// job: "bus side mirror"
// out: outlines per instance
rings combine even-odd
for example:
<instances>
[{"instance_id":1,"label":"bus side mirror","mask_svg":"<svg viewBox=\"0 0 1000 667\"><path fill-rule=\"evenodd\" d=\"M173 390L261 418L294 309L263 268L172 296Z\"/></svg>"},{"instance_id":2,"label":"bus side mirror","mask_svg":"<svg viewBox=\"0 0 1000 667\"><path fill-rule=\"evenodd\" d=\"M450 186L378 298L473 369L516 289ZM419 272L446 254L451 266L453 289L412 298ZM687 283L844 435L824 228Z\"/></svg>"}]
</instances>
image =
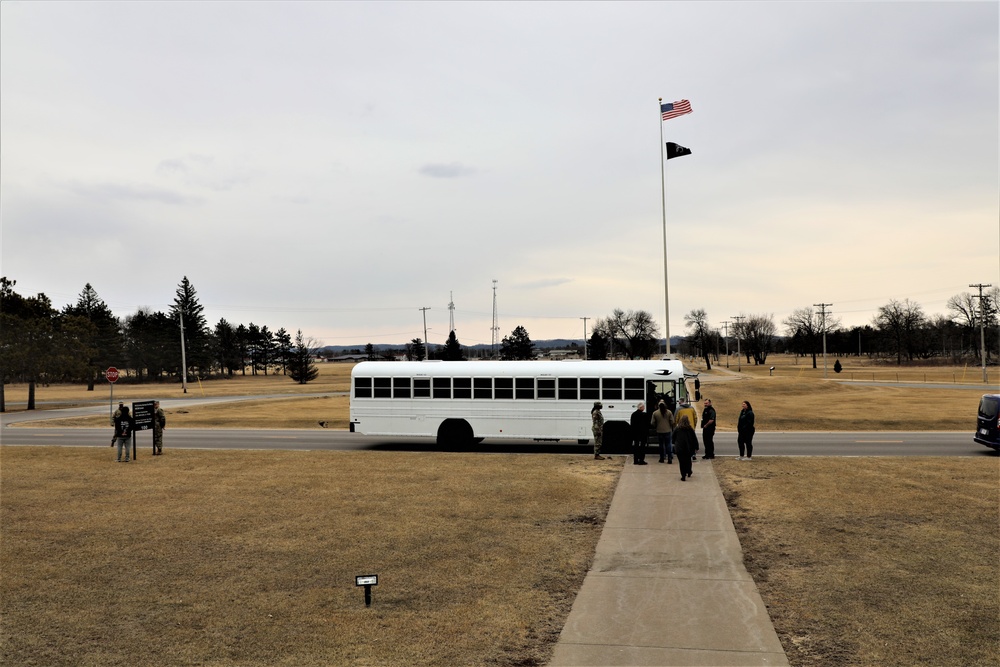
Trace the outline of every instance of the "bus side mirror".
<instances>
[{"instance_id":1,"label":"bus side mirror","mask_svg":"<svg viewBox=\"0 0 1000 667\"><path fill-rule=\"evenodd\" d=\"M700 379L696 378L694 381L694 386L696 390L696 391L700 389Z\"/></svg>"},{"instance_id":2,"label":"bus side mirror","mask_svg":"<svg viewBox=\"0 0 1000 667\"><path fill-rule=\"evenodd\" d=\"M700 391L696 389L695 394L695 401L697 402L701 401L701 395Z\"/></svg>"}]
</instances>

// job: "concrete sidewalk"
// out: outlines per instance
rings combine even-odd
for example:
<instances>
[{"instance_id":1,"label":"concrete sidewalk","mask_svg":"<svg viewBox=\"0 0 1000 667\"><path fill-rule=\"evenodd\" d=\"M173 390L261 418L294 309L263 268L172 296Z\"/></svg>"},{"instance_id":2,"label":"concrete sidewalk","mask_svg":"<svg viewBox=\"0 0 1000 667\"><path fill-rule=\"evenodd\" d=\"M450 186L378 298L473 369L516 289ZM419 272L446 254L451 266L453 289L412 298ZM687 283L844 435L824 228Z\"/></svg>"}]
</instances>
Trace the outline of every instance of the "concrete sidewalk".
<instances>
[{"instance_id":1,"label":"concrete sidewalk","mask_svg":"<svg viewBox=\"0 0 1000 667\"><path fill-rule=\"evenodd\" d=\"M693 464L693 477L681 483L677 461L671 465L658 463L654 453L647 466L625 464L596 551L594 563L579 592L549 663L550 667L587 666L656 666L679 665L724 666L789 665L756 585L743 565L742 550L711 462L700 460Z\"/></svg>"}]
</instances>

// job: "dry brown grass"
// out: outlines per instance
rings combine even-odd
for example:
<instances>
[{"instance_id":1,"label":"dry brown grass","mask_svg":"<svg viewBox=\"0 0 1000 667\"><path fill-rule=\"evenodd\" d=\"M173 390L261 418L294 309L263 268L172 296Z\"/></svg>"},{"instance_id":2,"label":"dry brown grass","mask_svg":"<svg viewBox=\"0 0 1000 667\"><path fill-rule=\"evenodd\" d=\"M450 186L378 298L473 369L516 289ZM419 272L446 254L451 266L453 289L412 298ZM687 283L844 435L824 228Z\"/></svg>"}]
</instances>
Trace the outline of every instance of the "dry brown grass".
<instances>
[{"instance_id":1,"label":"dry brown grass","mask_svg":"<svg viewBox=\"0 0 1000 667\"><path fill-rule=\"evenodd\" d=\"M363 452L276 452L186 451L127 465L111 463L108 448L2 448L2 500L0 664L21 666L252 665L531 665L545 662L588 568L623 458L603 462L560 456L378 454ZM379 573L372 607L366 609L354 575Z\"/></svg>"},{"instance_id":2,"label":"dry brown grass","mask_svg":"<svg viewBox=\"0 0 1000 667\"><path fill-rule=\"evenodd\" d=\"M853 665L924 665L949 666L996 665L1000 656L1000 529L1000 460L976 457L919 459L866 458L862 459L774 458L747 463L723 458L714 463L744 550L746 564L763 597L791 664L799 667Z\"/></svg>"}]
</instances>

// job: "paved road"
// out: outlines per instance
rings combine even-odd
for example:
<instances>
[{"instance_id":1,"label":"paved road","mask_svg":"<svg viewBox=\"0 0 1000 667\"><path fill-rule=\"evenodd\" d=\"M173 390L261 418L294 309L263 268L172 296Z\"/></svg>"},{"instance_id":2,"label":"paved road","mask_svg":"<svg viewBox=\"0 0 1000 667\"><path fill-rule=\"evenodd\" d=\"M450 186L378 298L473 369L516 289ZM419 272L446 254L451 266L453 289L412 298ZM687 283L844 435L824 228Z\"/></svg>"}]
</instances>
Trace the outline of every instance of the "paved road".
<instances>
[{"instance_id":1,"label":"paved road","mask_svg":"<svg viewBox=\"0 0 1000 667\"><path fill-rule=\"evenodd\" d=\"M996 456L995 451L973 442L971 432L774 432L758 431L754 443L756 456ZM439 447L432 439L365 436L340 430L318 428L310 430L173 429L167 428L164 445L168 448L406 451L440 452L457 450ZM10 425L20 422L51 418L75 417L107 413L107 405L0 414L0 445L109 446L112 428L41 428ZM587 454L593 447L568 441L558 443L492 439L474 446L471 451L482 452L545 453ZM723 432L716 435L716 449L719 456L737 455L736 433ZM216 401L248 400L261 397L225 397L214 399L194 398L163 401L165 407L173 408ZM152 447L151 431L137 433L138 451Z\"/></svg>"},{"instance_id":2,"label":"paved road","mask_svg":"<svg viewBox=\"0 0 1000 667\"><path fill-rule=\"evenodd\" d=\"M755 438L755 456L997 456L993 451L973 442L971 434L962 432L758 432ZM297 430L175 429L167 429L165 435L166 448L240 449L409 451L428 452L457 451L452 448L441 448L431 439L365 436L332 429ZM111 428L48 428L4 427L0 433L1 445L109 446ZM585 454L592 452L590 445L579 445L574 442L538 443L527 440L488 440L472 447L477 452L550 453ZM716 437L718 456L737 455L736 433L719 433ZM149 431L137 433L139 451L152 448L152 435Z\"/></svg>"}]
</instances>

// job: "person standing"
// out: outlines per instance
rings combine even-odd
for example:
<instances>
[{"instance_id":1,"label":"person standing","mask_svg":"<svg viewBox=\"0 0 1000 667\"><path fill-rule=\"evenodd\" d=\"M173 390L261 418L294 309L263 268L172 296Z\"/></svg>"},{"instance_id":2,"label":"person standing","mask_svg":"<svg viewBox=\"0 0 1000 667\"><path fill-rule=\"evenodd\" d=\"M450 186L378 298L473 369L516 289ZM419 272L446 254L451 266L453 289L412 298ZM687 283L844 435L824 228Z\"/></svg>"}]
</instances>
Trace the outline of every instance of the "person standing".
<instances>
[{"instance_id":1,"label":"person standing","mask_svg":"<svg viewBox=\"0 0 1000 667\"><path fill-rule=\"evenodd\" d=\"M701 422L703 438L705 445L705 450L704 459L714 459L714 436L716 428L716 412L710 399L705 399L704 404L704 409L701 418Z\"/></svg>"},{"instance_id":2,"label":"person standing","mask_svg":"<svg viewBox=\"0 0 1000 667\"><path fill-rule=\"evenodd\" d=\"M119 402L118 408L114 412L111 418L111 425L114 427L117 419L121 416L122 409L124 406L124 402Z\"/></svg>"},{"instance_id":3,"label":"person standing","mask_svg":"<svg viewBox=\"0 0 1000 667\"><path fill-rule=\"evenodd\" d=\"M676 420L678 424L682 416L686 416L692 429L697 425L698 421L697 413L688 400L686 399L681 402L681 406L676 415ZM696 455L698 448L696 438L695 443L695 447L691 454L691 459L696 461L697 457Z\"/></svg>"},{"instance_id":4,"label":"person standing","mask_svg":"<svg viewBox=\"0 0 1000 667\"><path fill-rule=\"evenodd\" d=\"M154 455L162 455L163 433L165 426L165 414L160 405L159 401L154 401L153 432Z\"/></svg>"},{"instance_id":5,"label":"person standing","mask_svg":"<svg viewBox=\"0 0 1000 667\"><path fill-rule=\"evenodd\" d=\"M672 413L667 407L665 401L660 400L658 407L652 414L651 421L658 438L659 452L659 462L672 464L673 460L672 433L675 426L674 418Z\"/></svg>"},{"instance_id":6,"label":"person standing","mask_svg":"<svg viewBox=\"0 0 1000 667\"><path fill-rule=\"evenodd\" d=\"M117 462L122 462L122 452L123 446L125 455L124 462L129 462L130 458L131 437L134 429L134 420L130 414L128 407L122 406L115 421L115 428L112 446L117 445Z\"/></svg>"},{"instance_id":7,"label":"person standing","mask_svg":"<svg viewBox=\"0 0 1000 667\"><path fill-rule=\"evenodd\" d=\"M645 449L647 444L650 421L644 410L644 402L638 402L636 410L631 415L630 422L633 451L633 463L636 465L646 465L645 458Z\"/></svg>"},{"instance_id":8,"label":"person standing","mask_svg":"<svg viewBox=\"0 0 1000 667\"><path fill-rule=\"evenodd\" d=\"M755 431L755 416L751 404L747 401L743 401L737 427L738 433L738 444L740 456L740 460L752 460L753 447L752 442Z\"/></svg>"},{"instance_id":9,"label":"person standing","mask_svg":"<svg viewBox=\"0 0 1000 667\"><path fill-rule=\"evenodd\" d=\"M594 460L604 460L605 457L601 456L600 452L602 447L603 431L605 421L601 411L602 405L599 401L594 403L591 413L592 417L592 430L594 437Z\"/></svg>"},{"instance_id":10,"label":"person standing","mask_svg":"<svg viewBox=\"0 0 1000 667\"><path fill-rule=\"evenodd\" d=\"M681 475L681 482L692 476L692 458L697 446L697 437L693 427L687 415L683 415L678 418L678 424L673 437L673 442L678 459Z\"/></svg>"}]
</instances>

